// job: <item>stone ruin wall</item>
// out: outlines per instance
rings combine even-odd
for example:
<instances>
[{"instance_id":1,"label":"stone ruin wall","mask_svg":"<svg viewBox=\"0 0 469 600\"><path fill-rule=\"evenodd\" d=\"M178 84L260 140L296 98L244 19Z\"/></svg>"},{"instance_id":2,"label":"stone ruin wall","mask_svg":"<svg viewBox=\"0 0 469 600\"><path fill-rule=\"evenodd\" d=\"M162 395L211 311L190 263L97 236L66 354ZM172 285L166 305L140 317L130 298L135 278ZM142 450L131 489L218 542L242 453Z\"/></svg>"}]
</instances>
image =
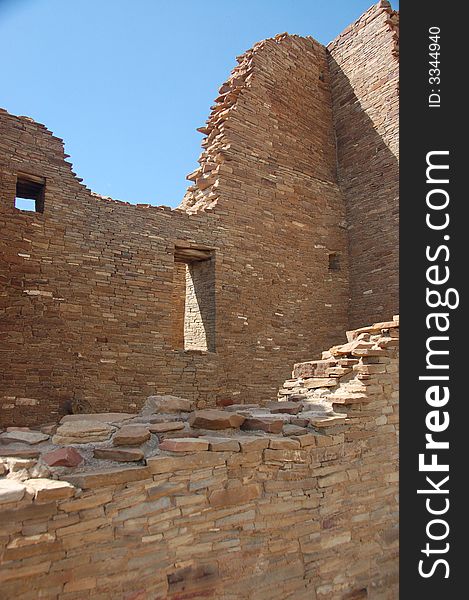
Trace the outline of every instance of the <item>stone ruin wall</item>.
<instances>
[{"instance_id":1,"label":"stone ruin wall","mask_svg":"<svg viewBox=\"0 0 469 600\"><path fill-rule=\"evenodd\" d=\"M393 600L397 597L398 319L348 333L348 342L323 354L322 360L308 360L342 337L344 330L397 313L397 15L381 0L326 49L312 39L283 34L257 44L238 59L238 65L221 89L205 127L200 167L188 177L192 183L178 209L127 204L98 196L82 185L65 158L62 141L37 122L0 111L0 425L30 425L33 430L0 432L0 586L2 598L80 600L97 597L130 600L207 598L231 600ZM121 417L108 424L105 415L95 431L113 433L91 450L62 434L78 415L65 417L57 432L57 423L65 412L138 412L149 394L171 394L192 400L197 409L225 404L224 414L245 416L241 427L217 432L197 426L197 413L171 415L127 415L149 429L145 444L121 448L115 439L124 435ZM25 213L13 207L18 172L46 178L44 213ZM59 452L83 451L87 460L76 467L47 466L43 452L54 443Z\"/></svg>"},{"instance_id":2,"label":"stone ruin wall","mask_svg":"<svg viewBox=\"0 0 469 600\"><path fill-rule=\"evenodd\" d=\"M1 562L0 579L2 598L80 600L87 598L138 600L209 598L220 600L393 600L398 596L397 460L399 323L397 319L348 333L348 342L323 353L323 359L294 365L293 376L281 387L275 413L258 418L265 430L281 416L279 434L240 430L204 431L210 420L206 414L189 419L191 438L172 437L168 423L161 423L162 404L155 415L146 414L148 425L159 439L157 449L148 455L143 465L102 469L50 467L48 480L21 454L8 458L3 451L3 468L11 471L0 483ZM215 411L218 430L225 415L251 414L238 405L237 412ZM30 446L30 457L41 455L40 444ZM171 418L180 424L181 415L172 414ZM66 423L56 431L63 436ZM108 420L117 420L118 415L108 415ZM73 444L81 452L84 444ZM50 434L55 428L42 428ZM1 435L18 436L22 432Z\"/></svg>"},{"instance_id":3,"label":"stone ruin wall","mask_svg":"<svg viewBox=\"0 0 469 600\"><path fill-rule=\"evenodd\" d=\"M399 172L398 168L399 146L398 116L399 104L399 14L391 9L388 2L382 2L370 9L328 46L332 89L334 124L336 134L339 183L346 202L349 244L350 280L350 327L358 327L364 323L398 312L399 274Z\"/></svg>"},{"instance_id":4,"label":"stone ruin wall","mask_svg":"<svg viewBox=\"0 0 469 600\"><path fill-rule=\"evenodd\" d=\"M208 123L202 167L207 173L197 177L180 209L128 205L98 197L79 183L64 158L62 142L40 125L26 118L1 113L1 295L1 420L5 425L38 423L46 413L54 420L71 400L87 410L134 410L150 393L172 393L198 400L200 406L216 403L217 398L238 398L243 401L271 399L287 374L285 366L314 354L346 330L348 290L345 209L335 176L331 102L325 49L313 40L285 35L261 43L238 60L240 64L222 90ZM213 250L216 309L215 352L185 351L181 347L181 303L173 298L179 271L174 260L175 246ZM13 208L17 172L36 174L46 178L45 213L24 213ZM327 263L330 251L341 255L341 271L331 272Z\"/></svg>"},{"instance_id":5,"label":"stone ruin wall","mask_svg":"<svg viewBox=\"0 0 469 600\"><path fill-rule=\"evenodd\" d=\"M350 319L366 323L374 312L380 320L388 314L375 292L378 277L381 290L389 290L387 307L395 304L394 267L388 259L388 247L370 250L366 232L381 228L381 239L396 239L395 220L370 211L364 231L350 203L373 202L376 196L354 197L344 170L350 132L346 131L348 97L338 101L339 62L347 72L349 55L361 56L363 43L373 46L373 52L393 66L391 9L381 1L356 26L356 41L339 57L348 33L329 52L312 39L283 34L259 43L239 58L235 69L221 89L205 127L200 167L188 177L192 183L179 209L133 205L99 197L82 185L65 159L62 141L30 119L0 111L0 420L3 425L41 423L47 414L52 422L67 411L136 410L148 395L170 393L197 400L199 408L228 400L243 402L272 400L290 365L314 355L347 330ZM14 208L16 178L19 171L46 178L44 213L25 213ZM185 278L192 267L200 274L203 264L174 262L178 247L211 253L212 285L184 298ZM388 103L377 106L379 93L389 88L378 86L373 95L373 117L379 126L381 112L394 128L396 113ZM184 330L189 322L192 317L195 349L184 349ZM395 216L394 194L385 194L388 178L379 193ZM192 300L198 295L213 306L204 315ZM357 255L354 232L360 229L365 259ZM366 75L361 71L352 85L362 96ZM373 296L356 292L359 277L361 286L374 289ZM339 181L335 153L339 155Z\"/></svg>"}]
</instances>

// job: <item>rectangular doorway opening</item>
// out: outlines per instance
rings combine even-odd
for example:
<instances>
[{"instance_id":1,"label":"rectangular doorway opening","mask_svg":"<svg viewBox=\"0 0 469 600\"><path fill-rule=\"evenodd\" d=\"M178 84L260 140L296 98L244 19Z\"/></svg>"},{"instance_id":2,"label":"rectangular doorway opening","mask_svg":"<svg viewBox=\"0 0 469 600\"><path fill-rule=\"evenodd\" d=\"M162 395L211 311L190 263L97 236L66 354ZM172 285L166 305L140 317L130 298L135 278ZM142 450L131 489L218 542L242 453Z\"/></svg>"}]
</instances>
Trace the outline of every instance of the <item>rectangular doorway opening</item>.
<instances>
[{"instance_id":1,"label":"rectangular doorway opening","mask_svg":"<svg viewBox=\"0 0 469 600\"><path fill-rule=\"evenodd\" d=\"M178 349L183 349L187 351L200 351L215 352L215 258L214 251L200 248L176 246L174 256L173 297L173 348Z\"/></svg>"}]
</instances>

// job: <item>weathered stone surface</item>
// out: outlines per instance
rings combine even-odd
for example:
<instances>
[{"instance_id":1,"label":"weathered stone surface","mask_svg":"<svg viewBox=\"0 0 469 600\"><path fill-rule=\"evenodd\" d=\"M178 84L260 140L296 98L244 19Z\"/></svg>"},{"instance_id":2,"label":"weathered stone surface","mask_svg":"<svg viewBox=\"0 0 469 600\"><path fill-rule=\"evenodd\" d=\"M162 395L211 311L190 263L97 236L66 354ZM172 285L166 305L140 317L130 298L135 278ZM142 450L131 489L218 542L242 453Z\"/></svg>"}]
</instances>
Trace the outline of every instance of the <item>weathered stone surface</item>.
<instances>
[{"instance_id":1,"label":"weathered stone surface","mask_svg":"<svg viewBox=\"0 0 469 600\"><path fill-rule=\"evenodd\" d=\"M34 493L34 498L36 502L48 502L67 498L73 496L75 492L74 486L65 481L58 481L42 478L36 479L29 479L24 482L27 488Z\"/></svg>"},{"instance_id":2,"label":"weathered stone surface","mask_svg":"<svg viewBox=\"0 0 469 600\"><path fill-rule=\"evenodd\" d=\"M332 365L336 364L336 360L331 358L326 360L321 360L311 361L300 363L295 364L293 368L293 377L295 378L324 377L328 369Z\"/></svg>"},{"instance_id":3,"label":"weathered stone surface","mask_svg":"<svg viewBox=\"0 0 469 600\"><path fill-rule=\"evenodd\" d=\"M142 460L144 458L144 454L142 450L134 448L123 448L120 447L116 448L94 448L94 457L100 459L112 460L120 462L134 462Z\"/></svg>"},{"instance_id":4,"label":"weathered stone surface","mask_svg":"<svg viewBox=\"0 0 469 600\"><path fill-rule=\"evenodd\" d=\"M245 420L245 416L235 413L226 411L211 409L196 411L190 417L189 422L192 427L213 430L219 430L231 428L239 428Z\"/></svg>"},{"instance_id":5,"label":"weathered stone surface","mask_svg":"<svg viewBox=\"0 0 469 600\"><path fill-rule=\"evenodd\" d=\"M84 489L91 489L105 487L134 481L138 481L151 477L151 470L147 467L139 467L141 466L130 467L120 466L106 469L102 469L95 471L91 471L74 475L68 475L62 476L62 479L69 482L76 487Z\"/></svg>"},{"instance_id":6,"label":"weathered stone surface","mask_svg":"<svg viewBox=\"0 0 469 600\"><path fill-rule=\"evenodd\" d=\"M234 402L233 399L229 398L218 398L216 404L220 407L226 407L231 405L235 403Z\"/></svg>"},{"instance_id":7,"label":"weathered stone surface","mask_svg":"<svg viewBox=\"0 0 469 600\"><path fill-rule=\"evenodd\" d=\"M284 413L286 414L295 415L299 413L302 407L301 403L297 402L279 401L281 402L269 402L266 406L272 414L279 413Z\"/></svg>"},{"instance_id":8,"label":"weathered stone surface","mask_svg":"<svg viewBox=\"0 0 469 600\"><path fill-rule=\"evenodd\" d=\"M300 443L296 440L291 439L287 438L271 438L269 442L269 448L277 450L286 450L300 448Z\"/></svg>"},{"instance_id":9,"label":"weathered stone surface","mask_svg":"<svg viewBox=\"0 0 469 600\"><path fill-rule=\"evenodd\" d=\"M189 412L194 409L194 403L189 400L170 395L156 395L154 396L149 396L146 401L141 412L144 415L150 415L154 413L166 413Z\"/></svg>"},{"instance_id":10,"label":"weathered stone surface","mask_svg":"<svg viewBox=\"0 0 469 600\"><path fill-rule=\"evenodd\" d=\"M107 412L100 413L83 413L63 416L60 422L61 424L76 421L92 421L112 424L113 423L118 424L129 420L137 416L133 413Z\"/></svg>"},{"instance_id":11,"label":"weathered stone surface","mask_svg":"<svg viewBox=\"0 0 469 600\"><path fill-rule=\"evenodd\" d=\"M305 428L297 425L291 424L286 424L283 429L283 433L288 436L296 435L304 435L308 433L308 430ZM309 419L308 422L309 424Z\"/></svg>"},{"instance_id":12,"label":"weathered stone surface","mask_svg":"<svg viewBox=\"0 0 469 600\"><path fill-rule=\"evenodd\" d=\"M224 465L230 453L220 452L213 452L206 450L187 454L157 455L147 458L146 462L152 474L166 474L176 472L180 470L194 470L207 468L211 468Z\"/></svg>"},{"instance_id":13,"label":"weathered stone surface","mask_svg":"<svg viewBox=\"0 0 469 600\"><path fill-rule=\"evenodd\" d=\"M16 449L18 448L11 448L5 447L0 447L0 457L14 457L27 459L28 458L34 459L40 456L39 450L26 448Z\"/></svg>"},{"instance_id":14,"label":"weathered stone surface","mask_svg":"<svg viewBox=\"0 0 469 600\"><path fill-rule=\"evenodd\" d=\"M329 427L342 424L346 422L346 417L338 416L326 416L322 417L315 417L311 418L311 425L317 428Z\"/></svg>"},{"instance_id":15,"label":"weathered stone surface","mask_svg":"<svg viewBox=\"0 0 469 600\"><path fill-rule=\"evenodd\" d=\"M73 447L66 447L64 448L60 448L44 454L42 455L42 459L47 465L52 466L56 466L75 467L82 463L84 460L83 456Z\"/></svg>"},{"instance_id":16,"label":"weathered stone surface","mask_svg":"<svg viewBox=\"0 0 469 600\"><path fill-rule=\"evenodd\" d=\"M319 439L317 434L311 433L307 433L305 434L292 436L292 440L298 441L301 447L307 446L311 446L320 445Z\"/></svg>"},{"instance_id":17,"label":"weathered stone surface","mask_svg":"<svg viewBox=\"0 0 469 600\"><path fill-rule=\"evenodd\" d=\"M11 472L16 472L21 474L23 473L27 473L27 470L33 468L37 464L37 460L33 458L13 457L8 459L8 467Z\"/></svg>"},{"instance_id":18,"label":"weathered stone surface","mask_svg":"<svg viewBox=\"0 0 469 600\"><path fill-rule=\"evenodd\" d=\"M58 424L54 422L55 423L50 423L42 425L41 426L41 432L45 434L50 436L54 435L58 427Z\"/></svg>"},{"instance_id":19,"label":"weathered stone surface","mask_svg":"<svg viewBox=\"0 0 469 600\"><path fill-rule=\"evenodd\" d=\"M234 438L229 438L210 436L205 436L205 435L198 438L198 439L208 441L209 443L209 450L216 452L223 452L227 451L240 452L240 445L238 440Z\"/></svg>"},{"instance_id":20,"label":"weathered stone surface","mask_svg":"<svg viewBox=\"0 0 469 600\"><path fill-rule=\"evenodd\" d=\"M115 446L132 446L139 445L150 439L151 435L148 427L141 425L123 425L114 435L112 441Z\"/></svg>"},{"instance_id":21,"label":"weathered stone surface","mask_svg":"<svg viewBox=\"0 0 469 600\"><path fill-rule=\"evenodd\" d=\"M251 409L256 409L260 408L260 404L250 403L246 403L244 404L233 404L229 405L224 408L225 411L235 412L240 410L245 411Z\"/></svg>"},{"instance_id":22,"label":"weathered stone surface","mask_svg":"<svg viewBox=\"0 0 469 600\"><path fill-rule=\"evenodd\" d=\"M166 439L186 438L189 437L194 438L198 438L202 434L201 430L193 429L189 427L186 427L183 429L161 433L156 434L159 442L161 442Z\"/></svg>"},{"instance_id":23,"label":"weathered stone surface","mask_svg":"<svg viewBox=\"0 0 469 600\"><path fill-rule=\"evenodd\" d=\"M293 425L300 427L307 427L309 424L309 418L305 418L301 416L297 416L299 417L292 417L290 424ZM284 432L286 428L286 424L284 427Z\"/></svg>"},{"instance_id":24,"label":"weathered stone surface","mask_svg":"<svg viewBox=\"0 0 469 600\"><path fill-rule=\"evenodd\" d=\"M300 402L306 400L308 396L307 397L306 393L294 393L288 396L289 400L289 401L296 402Z\"/></svg>"},{"instance_id":25,"label":"weathered stone surface","mask_svg":"<svg viewBox=\"0 0 469 600\"><path fill-rule=\"evenodd\" d=\"M74 420L68 421L60 425L52 439L53 443L58 445L81 444L108 440L115 429L106 422L101 422L98 420L92 420Z\"/></svg>"},{"instance_id":26,"label":"weathered stone surface","mask_svg":"<svg viewBox=\"0 0 469 600\"><path fill-rule=\"evenodd\" d=\"M149 487L146 491L148 496L150 500L156 500L162 497L167 497L184 492L186 488L183 483L162 483L162 484Z\"/></svg>"},{"instance_id":27,"label":"weathered stone surface","mask_svg":"<svg viewBox=\"0 0 469 600\"><path fill-rule=\"evenodd\" d=\"M154 423L148 426L149 431L152 433L163 433L180 430L184 429L184 423L180 421L172 421L168 422Z\"/></svg>"},{"instance_id":28,"label":"weathered stone surface","mask_svg":"<svg viewBox=\"0 0 469 600\"><path fill-rule=\"evenodd\" d=\"M34 445L45 441L49 439L49 435L44 434L40 432L28 431L13 431L1 434L0 435L0 443L11 443L18 442L25 443L30 445Z\"/></svg>"},{"instance_id":29,"label":"weathered stone surface","mask_svg":"<svg viewBox=\"0 0 469 600\"><path fill-rule=\"evenodd\" d=\"M337 385L337 380L333 378L324 378L318 377L320 378L311 378L304 380L304 386L307 390L312 389L324 387L333 387Z\"/></svg>"},{"instance_id":30,"label":"weathered stone surface","mask_svg":"<svg viewBox=\"0 0 469 600\"><path fill-rule=\"evenodd\" d=\"M26 491L26 487L22 483L9 479L2 479L0 482L0 504L6 504L21 501Z\"/></svg>"},{"instance_id":31,"label":"weathered stone surface","mask_svg":"<svg viewBox=\"0 0 469 600\"><path fill-rule=\"evenodd\" d=\"M234 487L229 489L219 490L212 492L209 497L209 502L211 506L217 507L221 507L235 505L241 505L259 497L261 493L261 489L259 485L255 484L249 484L244 486Z\"/></svg>"},{"instance_id":32,"label":"weathered stone surface","mask_svg":"<svg viewBox=\"0 0 469 600\"><path fill-rule=\"evenodd\" d=\"M268 437L254 436L243 436L238 439L242 452L248 452L259 451L268 448L270 439Z\"/></svg>"},{"instance_id":33,"label":"weathered stone surface","mask_svg":"<svg viewBox=\"0 0 469 600\"><path fill-rule=\"evenodd\" d=\"M264 431L268 433L281 433L284 423L283 419L278 419L274 417L269 417L247 417L242 426L242 429L250 431L253 430L257 430Z\"/></svg>"},{"instance_id":34,"label":"weathered stone surface","mask_svg":"<svg viewBox=\"0 0 469 600\"><path fill-rule=\"evenodd\" d=\"M297 448L289 449L269 449L264 450L264 459L265 463L273 462L288 463L293 462L298 464L305 463L307 459L307 455L305 451Z\"/></svg>"},{"instance_id":35,"label":"weathered stone surface","mask_svg":"<svg viewBox=\"0 0 469 600\"><path fill-rule=\"evenodd\" d=\"M27 432L32 430L28 427L21 427L15 426L11 426L9 427L8 427L4 430L8 433L11 432L20 431Z\"/></svg>"},{"instance_id":36,"label":"weathered stone surface","mask_svg":"<svg viewBox=\"0 0 469 600\"><path fill-rule=\"evenodd\" d=\"M172 439L165 439L159 446L160 450L175 452L186 452L201 451L208 450L209 446L209 442L201 438L174 438Z\"/></svg>"}]
</instances>

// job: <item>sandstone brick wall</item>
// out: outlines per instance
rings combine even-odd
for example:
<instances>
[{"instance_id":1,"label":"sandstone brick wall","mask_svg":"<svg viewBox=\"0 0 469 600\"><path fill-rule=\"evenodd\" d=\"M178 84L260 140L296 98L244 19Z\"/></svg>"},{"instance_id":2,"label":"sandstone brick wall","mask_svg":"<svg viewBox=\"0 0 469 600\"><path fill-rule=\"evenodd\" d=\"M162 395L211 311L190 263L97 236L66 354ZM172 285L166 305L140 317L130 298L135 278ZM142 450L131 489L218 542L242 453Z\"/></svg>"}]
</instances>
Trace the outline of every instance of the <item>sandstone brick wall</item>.
<instances>
[{"instance_id":1,"label":"sandstone brick wall","mask_svg":"<svg viewBox=\"0 0 469 600\"><path fill-rule=\"evenodd\" d=\"M178 209L129 204L98 196L82 185L64 156L62 141L37 122L0 111L0 424L30 424L74 410L135 410L150 393L171 393L197 400L200 407L230 398L244 402L272 400L289 364L312 356L350 327L381 319L397 309L397 15L381 0L327 48L311 39L285 34L260 42L238 59L238 65L220 89L206 124L199 130L205 135L199 167L187 177L192 183ZM14 207L16 180L21 173L45 179L44 212L26 213ZM187 250L211 254L209 264L176 261L176 253Z\"/></svg>"},{"instance_id":2,"label":"sandstone brick wall","mask_svg":"<svg viewBox=\"0 0 469 600\"><path fill-rule=\"evenodd\" d=\"M0 112L0 336L0 416L3 425L37 423L64 413L71 404L77 410L135 410L150 393L173 393L196 400L200 407L224 398L235 398L242 402L270 400L287 375L286 365L308 358L341 334L348 326L348 269L344 203L336 179L334 136L326 49L312 39L285 35L259 43L239 59L239 65L221 89L206 127L201 168L179 209L130 205L99 197L81 184L64 158L62 142L42 126L29 119ZM184 301L176 291L178 273L174 257L175 247L192 247L213 251L215 323L210 347L216 351L184 350L182 341ZM19 171L46 178L44 213L24 213L14 208L16 178ZM330 271L328 257L330 252L341 254L341 271Z\"/></svg>"},{"instance_id":3,"label":"sandstone brick wall","mask_svg":"<svg viewBox=\"0 0 469 600\"><path fill-rule=\"evenodd\" d=\"M187 265L185 276L185 287L186 291L184 317L184 329L185 349L206 350L215 352L215 342L216 312L214 289L215 278L214 269L214 259L191 263Z\"/></svg>"},{"instance_id":4,"label":"sandstone brick wall","mask_svg":"<svg viewBox=\"0 0 469 600\"><path fill-rule=\"evenodd\" d=\"M105 469L52 469L54 480L37 477L28 463L21 478L21 458L4 458L11 474L0 482L1 563L0 576L2 598L81 600L88 598L139 600L205 598L232 600L312 600L395 600L397 596L397 538L398 318L348 333L348 342L323 353L323 359L294 365L293 376L281 388L276 410L292 421L302 419L305 426L284 425L282 434L235 432L230 439L200 437L189 440L175 438L162 443L143 466ZM303 411L289 418L292 405L303 406Z\"/></svg>"},{"instance_id":5,"label":"sandstone brick wall","mask_svg":"<svg viewBox=\"0 0 469 600\"><path fill-rule=\"evenodd\" d=\"M398 311L398 269L399 265L398 240L399 236L398 221L398 181L398 35L399 17L386 0L383 0L371 8L329 45L334 121L337 143L338 169L340 185L346 202L349 243L350 281L350 326L355 327Z\"/></svg>"}]
</instances>

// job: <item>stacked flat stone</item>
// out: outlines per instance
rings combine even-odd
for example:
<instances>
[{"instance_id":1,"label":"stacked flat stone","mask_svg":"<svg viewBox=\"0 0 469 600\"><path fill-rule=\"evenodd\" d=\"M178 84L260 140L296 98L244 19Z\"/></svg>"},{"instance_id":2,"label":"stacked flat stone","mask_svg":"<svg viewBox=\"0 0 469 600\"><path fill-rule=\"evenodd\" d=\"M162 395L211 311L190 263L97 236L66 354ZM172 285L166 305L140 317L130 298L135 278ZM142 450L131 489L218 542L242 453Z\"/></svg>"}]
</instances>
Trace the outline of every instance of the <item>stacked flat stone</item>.
<instances>
[{"instance_id":1,"label":"stacked flat stone","mask_svg":"<svg viewBox=\"0 0 469 600\"><path fill-rule=\"evenodd\" d=\"M230 405L222 409L198 410L183 398L151 396L140 413L65 416L55 432L47 425L48 434L21 436L13 430L0 434L1 462L5 472L0 479L0 522L2 526L0 576L2 597L32 599L49 595L61 600L89 598L178 598L189 595L215 599L249 598L254 588L259 600L360 598L367 587L383 598L397 596L398 564L397 489L398 363L399 319L348 332L348 342L324 352L321 360L295 364L292 377L280 390L279 401L260 405ZM52 443L63 432L71 434L70 423L76 423L74 444L59 448ZM100 426L111 432L109 439L89 443L85 423L93 437ZM141 452L145 457L133 463L134 452ZM280 433L270 432L273 423L281 427ZM309 384L320 380L322 387Z\"/></svg>"},{"instance_id":2,"label":"stacked flat stone","mask_svg":"<svg viewBox=\"0 0 469 600\"><path fill-rule=\"evenodd\" d=\"M197 401L197 408L213 407L219 398L262 404L271 399L288 373L288 367L329 346L348 328L398 310L398 174L397 170L398 108L397 16L386 3L373 7L327 48L310 38L284 33L258 43L244 54L218 93L205 126L199 166L189 177L192 184L178 209L120 202L93 193L75 176L60 139L38 122L0 110L0 264L2 331L0 362L0 420L6 425L40 425L45 419L56 420L65 412L138 411L153 390ZM16 185L19 173L35 175L45 181L43 214L15 209ZM193 255L210 253L204 284L192 285L177 259L181 248ZM150 185L149 195L157 194L157 186Z\"/></svg>"}]
</instances>

